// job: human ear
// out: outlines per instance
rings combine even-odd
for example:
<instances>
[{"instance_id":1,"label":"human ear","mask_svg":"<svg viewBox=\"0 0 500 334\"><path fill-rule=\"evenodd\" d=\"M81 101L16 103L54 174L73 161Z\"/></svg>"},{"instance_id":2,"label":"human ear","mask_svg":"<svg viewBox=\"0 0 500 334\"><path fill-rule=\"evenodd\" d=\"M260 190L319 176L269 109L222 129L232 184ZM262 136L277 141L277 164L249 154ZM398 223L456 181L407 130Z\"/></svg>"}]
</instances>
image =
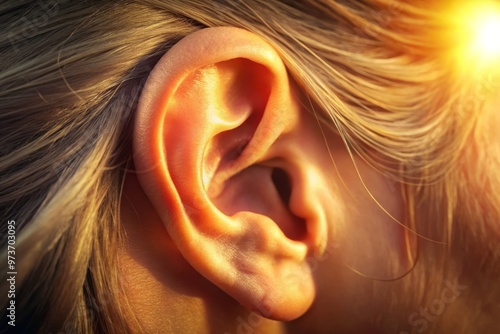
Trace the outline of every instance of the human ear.
<instances>
[{"instance_id":1,"label":"human ear","mask_svg":"<svg viewBox=\"0 0 500 334\"><path fill-rule=\"evenodd\" d=\"M247 31L229 27L202 29L190 35L172 47L159 61L148 78L139 103L134 131L134 161L139 181L173 240L185 258L198 272L249 309L270 318L288 320L298 317L308 309L314 299L315 289L311 269L307 263L308 256L319 253L327 235L325 223L313 217L310 201L300 189L304 189L306 180L294 152L315 148L304 146L300 120L301 108L283 63L278 54L266 41Z\"/></svg>"}]
</instances>

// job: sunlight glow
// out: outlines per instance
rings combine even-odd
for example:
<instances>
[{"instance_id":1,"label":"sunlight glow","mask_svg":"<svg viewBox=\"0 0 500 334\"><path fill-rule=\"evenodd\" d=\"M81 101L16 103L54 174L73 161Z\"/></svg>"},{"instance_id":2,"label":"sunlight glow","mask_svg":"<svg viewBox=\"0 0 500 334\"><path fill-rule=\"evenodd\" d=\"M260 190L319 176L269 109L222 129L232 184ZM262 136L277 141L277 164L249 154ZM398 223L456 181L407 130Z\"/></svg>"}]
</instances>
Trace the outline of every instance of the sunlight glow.
<instances>
[{"instance_id":1,"label":"sunlight glow","mask_svg":"<svg viewBox=\"0 0 500 334\"><path fill-rule=\"evenodd\" d=\"M485 13L479 12L472 23L473 33L472 37L473 39L473 44L472 44L474 51L484 58L494 58L500 56L500 11L496 12L487 12Z\"/></svg>"},{"instance_id":2,"label":"sunlight glow","mask_svg":"<svg viewBox=\"0 0 500 334\"><path fill-rule=\"evenodd\" d=\"M445 20L449 20L451 29L447 39L454 44L454 51L452 55L462 70L479 75L496 75L500 74L500 1L482 0L460 0L455 3L455 7L450 7L448 11L449 15Z\"/></svg>"}]
</instances>

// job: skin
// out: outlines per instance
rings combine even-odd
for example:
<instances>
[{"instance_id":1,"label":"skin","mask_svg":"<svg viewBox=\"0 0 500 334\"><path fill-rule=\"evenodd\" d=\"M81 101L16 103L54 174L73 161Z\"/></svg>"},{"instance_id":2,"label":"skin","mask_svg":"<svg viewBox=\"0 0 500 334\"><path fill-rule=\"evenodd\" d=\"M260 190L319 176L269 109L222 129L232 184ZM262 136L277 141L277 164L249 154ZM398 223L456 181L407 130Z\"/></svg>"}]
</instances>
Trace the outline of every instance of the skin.
<instances>
[{"instance_id":1,"label":"skin","mask_svg":"<svg viewBox=\"0 0 500 334\"><path fill-rule=\"evenodd\" d=\"M371 280L361 275L388 279L402 274L410 267L405 244L405 231L395 220L403 221L403 205L398 185L388 180L358 157L351 157L337 134L319 125L316 116L304 109L302 102L306 101L289 77L278 55L269 44L254 35L239 29L226 27L207 29L182 41L162 58L146 84L137 113L137 122L134 132L134 168L126 177L121 209L122 223L126 231L126 243L120 251L121 274L127 297L134 314L148 333L241 333L330 332L334 329L341 332L377 331L370 321L375 312L386 302L370 293ZM288 177L278 182L271 177L276 170L284 171ZM388 266L388 256L396 269Z\"/></svg>"}]
</instances>

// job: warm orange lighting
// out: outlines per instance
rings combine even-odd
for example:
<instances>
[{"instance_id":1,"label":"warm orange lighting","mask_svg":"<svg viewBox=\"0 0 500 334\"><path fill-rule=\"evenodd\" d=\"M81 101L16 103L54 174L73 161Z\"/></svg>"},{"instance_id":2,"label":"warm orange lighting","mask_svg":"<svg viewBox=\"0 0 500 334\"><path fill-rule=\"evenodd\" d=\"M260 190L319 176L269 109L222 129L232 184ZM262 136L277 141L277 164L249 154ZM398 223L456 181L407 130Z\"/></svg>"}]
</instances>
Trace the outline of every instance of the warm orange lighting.
<instances>
[{"instance_id":1,"label":"warm orange lighting","mask_svg":"<svg viewBox=\"0 0 500 334\"><path fill-rule=\"evenodd\" d=\"M482 58L495 58L500 56L500 9L499 11L489 12L478 12L471 25L472 29L472 52L477 53Z\"/></svg>"},{"instance_id":2,"label":"warm orange lighting","mask_svg":"<svg viewBox=\"0 0 500 334\"><path fill-rule=\"evenodd\" d=\"M482 0L460 0L455 3L455 8L450 7L448 11L449 16L443 18L451 23L450 35L446 37L455 43L455 47L452 56L457 61L461 69L479 76L488 75L496 75L500 74L500 1Z\"/></svg>"}]
</instances>

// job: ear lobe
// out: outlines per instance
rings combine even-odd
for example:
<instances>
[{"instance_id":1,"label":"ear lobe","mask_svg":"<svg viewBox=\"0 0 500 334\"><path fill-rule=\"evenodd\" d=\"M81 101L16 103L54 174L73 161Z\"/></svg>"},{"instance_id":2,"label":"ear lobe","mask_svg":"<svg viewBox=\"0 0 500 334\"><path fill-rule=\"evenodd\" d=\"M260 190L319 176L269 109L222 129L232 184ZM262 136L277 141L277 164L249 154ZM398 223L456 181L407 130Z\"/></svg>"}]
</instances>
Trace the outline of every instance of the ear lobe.
<instances>
[{"instance_id":1,"label":"ear lobe","mask_svg":"<svg viewBox=\"0 0 500 334\"><path fill-rule=\"evenodd\" d=\"M260 38L244 30L226 27L206 29L193 34L178 43L164 56L153 70L146 84L138 108L134 133L134 160L140 182L180 251L196 270L248 308L275 319L288 320L298 317L308 309L314 297L314 285L311 271L306 262L307 255L315 252L320 228L308 226L305 217L299 217L290 206L291 181L281 166L286 159L276 147L282 144L298 120L299 106L292 94L285 67L272 47ZM274 166L272 161L282 161Z\"/></svg>"}]
</instances>

